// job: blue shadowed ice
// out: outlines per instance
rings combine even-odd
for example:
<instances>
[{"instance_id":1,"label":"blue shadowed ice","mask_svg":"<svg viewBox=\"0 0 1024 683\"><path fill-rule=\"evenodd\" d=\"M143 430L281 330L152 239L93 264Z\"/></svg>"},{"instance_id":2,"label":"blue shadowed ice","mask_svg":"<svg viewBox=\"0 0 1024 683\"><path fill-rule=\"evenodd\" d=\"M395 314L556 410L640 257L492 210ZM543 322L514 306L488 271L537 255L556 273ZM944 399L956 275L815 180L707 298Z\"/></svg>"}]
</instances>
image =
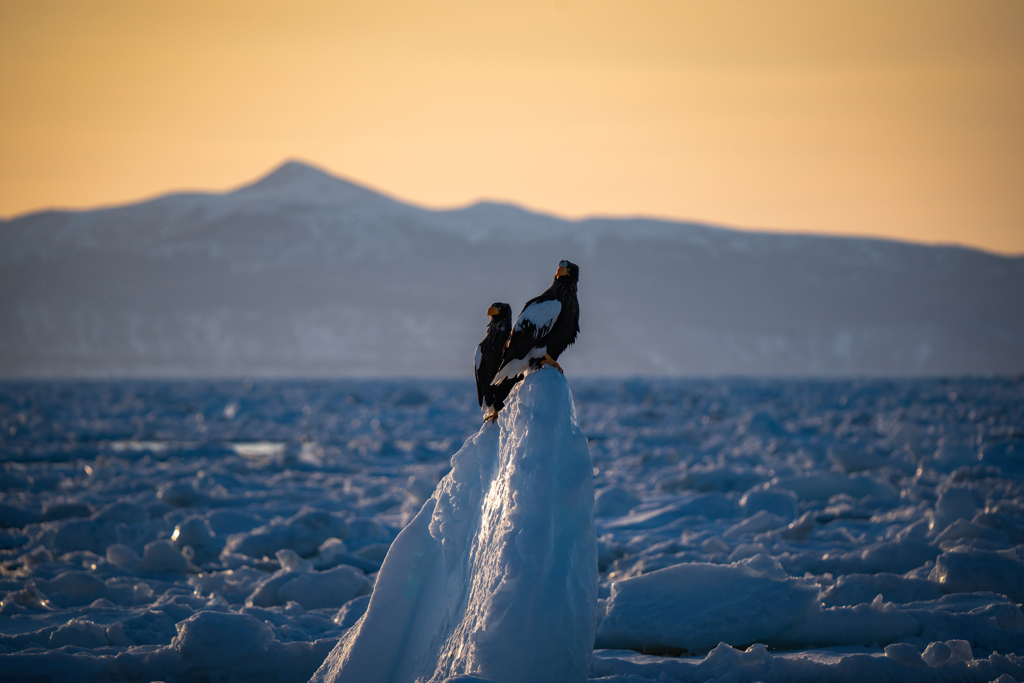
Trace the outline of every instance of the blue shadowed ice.
<instances>
[{"instance_id":1,"label":"blue shadowed ice","mask_svg":"<svg viewBox=\"0 0 1024 683\"><path fill-rule=\"evenodd\" d=\"M307 682L334 650L392 651L391 660L427 681L572 680L560 666L600 683L653 681L1024 681L1024 381L1014 378L789 380L570 380L579 430L569 429L568 392L560 374L544 370L529 379L552 391L527 396L499 424L482 429L473 385L466 380L0 382L0 680ZM571 516L587 483L562 474L593 478L596 556L567 568L573 545L558 540L560 534L586 540ZM596 614L569 614L596 576ZM575 668L590 631L597 646L586 669ZM554 467L588 455L587 471ZM420 545L422 566L411 566L410 545ZM557 445L560 436L583 445L579 451ZM558 450L564 459L528 457ZM540 605L532 629L528 605Z\"/></svg>"},{"instance_id":2,"label":"blue shadowed ice","mask_svg":"<svg viewBox=\"0 0 1024 683\"><path fill-rule=\"evenodd\" d=\"M321 683L403 683L421 680L440 682L458 674L473 674L507 683L586 681L594 634L597 585L597 553L594 533L592 471L586 439L580 431L569 387L561 374L550 369L528 375L511 393L497 424L486 423L452 458L453 468L409 525L397 536L381 569L366 614L344 637L312 680Z\"/></svg>"}]
</instances>

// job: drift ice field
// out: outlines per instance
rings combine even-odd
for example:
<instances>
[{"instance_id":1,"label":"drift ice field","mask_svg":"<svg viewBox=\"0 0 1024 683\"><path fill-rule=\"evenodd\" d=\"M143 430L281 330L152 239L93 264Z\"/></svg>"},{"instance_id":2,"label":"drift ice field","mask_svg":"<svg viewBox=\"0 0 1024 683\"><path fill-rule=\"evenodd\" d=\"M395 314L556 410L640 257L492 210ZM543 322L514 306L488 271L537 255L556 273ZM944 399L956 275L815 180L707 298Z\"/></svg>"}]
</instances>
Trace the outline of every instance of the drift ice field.
<instances>
[{"instance_id":1,"label":"drift ice field","mask_svg":"<svg viewBox=\"0 0 1024 683\"><path fill-rule=\"evenodd\" d=\"M580 652L581 680L627 683L686 681L1024 681L1024 378L873 380L576 380L547 369L528 378L539 397L563 408L532 415L514 392L499 423L483 427L470 381L137 381L9 382L0 384L0 525L0 681L305 681L360 640L371 665L375 654L427 653L385 675L431 677L415 667L435 660L438 681L469 666L459 653L478 652L478 675L501 683L500 671L518 665L514 680L572 680L557 668ZM470 481L492 482L507 441L524 463L576 433L587 441L590 459L574 478L549 477L545 496L532 475L508 490ZM462 620L439 626L429 605L396 600L396 577L379 570L388 551L407 555L415 540L434 558L404 574L431 584L434 605L509 616L476 633ZM494 528L459 528L472 510L511 510L509 490L528 493ZM514 547L522 566L500 586L481 569ZM548 532L530 510L563 510ZM582 537L578 561L556 565L567 546ZM573 514L592 485L594 518ZM470 582L444 582L473 560ZM422 634L442 634L452 651Z\"/></svg>"}]
</instances>

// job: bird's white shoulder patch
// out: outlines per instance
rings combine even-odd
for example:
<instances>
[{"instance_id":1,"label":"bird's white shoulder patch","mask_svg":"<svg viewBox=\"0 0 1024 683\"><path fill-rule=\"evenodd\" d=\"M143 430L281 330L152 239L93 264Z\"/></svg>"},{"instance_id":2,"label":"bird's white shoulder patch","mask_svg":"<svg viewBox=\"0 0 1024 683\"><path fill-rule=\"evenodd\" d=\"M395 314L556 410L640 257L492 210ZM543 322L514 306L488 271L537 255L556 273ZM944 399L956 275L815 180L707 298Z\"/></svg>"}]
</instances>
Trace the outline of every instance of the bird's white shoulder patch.
<instances>
[{"instance_id":1,"label":"bird's white shoulder patch","mask_svg":"<svg viewBox=\"0 0 1024 683\"><path fill-rule=\"evenodd\" d=\"M482 350L481 345L478 345L476 349L474 361L474 367L479 370L482 358Z\"/></svg>"},{"instance_id":2,"label":"bird's white shoulder patch","mask_svg":"<svg viewBox=\"0 0 1024 683\"><path fill-rule=\"evenodd\" d=\"M530 361L537 358L543 358L547 352L547 347L533 347L524 358L512 360L498 372L492 382L492 385L496 386L506 379L530 373Z\"/></svg>"},{"instance_id":3,"label":"bird's white shoulder patch","mask_svg":"<svg viewBox=\"0 0 1024 683\"><path fill-rule=\"evenodd\" d=\"M554 324L561 310L561 302L554 298L553 300L538 302L531 304L525 308L518 318L515 327L515 331L519 331L525 322L529 322L533 324L537 331L537 337L541 336L547 333Z\"/></svg>"}]
</instances>

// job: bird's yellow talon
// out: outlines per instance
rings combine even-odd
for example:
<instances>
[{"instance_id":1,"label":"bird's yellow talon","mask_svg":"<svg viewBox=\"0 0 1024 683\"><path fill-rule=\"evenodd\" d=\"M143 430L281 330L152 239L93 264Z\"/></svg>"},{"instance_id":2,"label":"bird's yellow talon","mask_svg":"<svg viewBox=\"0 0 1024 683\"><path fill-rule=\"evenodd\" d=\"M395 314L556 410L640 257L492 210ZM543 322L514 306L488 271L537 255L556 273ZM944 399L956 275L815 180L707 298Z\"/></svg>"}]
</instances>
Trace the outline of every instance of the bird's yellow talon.
<instances>
[{"instance_id":1,"label":"bird's yellow talon","mask_svg":"<svg viewBox=\"0 0 1024 683\"><path fill-rule=\"evenodd\" d=\"M551 365L557 369L562 375L564 372L560 366L549 354L545 354L543 361L543 364Z\"/></svg>"}]
</instances>

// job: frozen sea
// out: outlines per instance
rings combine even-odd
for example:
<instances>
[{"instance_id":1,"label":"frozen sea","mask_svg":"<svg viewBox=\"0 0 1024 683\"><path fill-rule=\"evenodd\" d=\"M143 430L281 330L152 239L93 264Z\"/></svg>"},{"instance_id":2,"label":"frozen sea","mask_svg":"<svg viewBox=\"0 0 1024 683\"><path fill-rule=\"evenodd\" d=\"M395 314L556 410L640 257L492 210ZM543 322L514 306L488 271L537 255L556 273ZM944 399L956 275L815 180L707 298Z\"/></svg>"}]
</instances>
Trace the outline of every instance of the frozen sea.
<instances>
[{"instance_id":1,"label":"frozen sea","mask_svg":"<svg viewBox=\"0 0 1024 683\"><path fill-rule=\"evenodd\" d=\"M930 680L1023 681L1024 673L1024 378L876 380L569 380L593 463L599 580L597 636L589 679L609 683L660 681ZM481 427L474 388L469 381L137 381L0 383L0 681L306 681L363 612L387 549L451 469L450 458Z\"/></svg>"}]
</instances>

